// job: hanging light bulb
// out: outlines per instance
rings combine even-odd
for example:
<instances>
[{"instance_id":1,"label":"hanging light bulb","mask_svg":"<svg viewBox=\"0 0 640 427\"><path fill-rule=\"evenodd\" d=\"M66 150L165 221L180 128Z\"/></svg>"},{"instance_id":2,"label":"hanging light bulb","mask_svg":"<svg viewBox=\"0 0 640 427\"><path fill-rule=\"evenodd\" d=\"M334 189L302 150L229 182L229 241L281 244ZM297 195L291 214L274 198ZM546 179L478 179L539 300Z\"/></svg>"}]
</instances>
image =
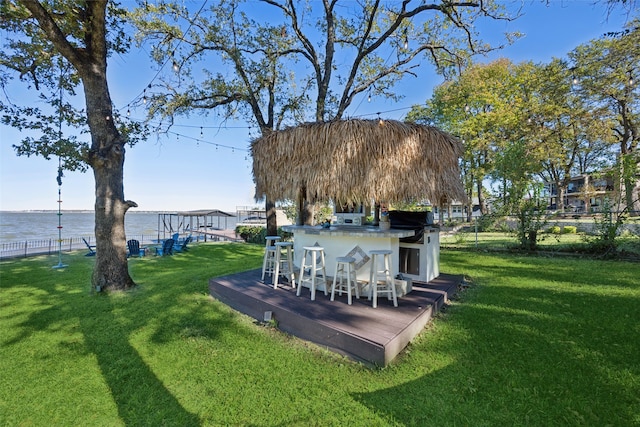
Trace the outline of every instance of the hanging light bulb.
<instances>
[{"instance_id":1,"label":"hanging light bulb","mask_svg":"<svg viewBox=\"0 0 640 427\"><path fill-rule=\"evenodd\" d=\"M178 63L177 63L174 58L173 63L173 68L174 72L178 72L179 71L179 67Z\"/></svg>"},{"instance_id":2,"label":"hanging light bulb","mask_svg":"<svg viewBox=\"0 0 640 427\"><path fill-rule=\"evenodd\" d=\"M129 117L131 113L129 108L128 110L127 108L127 116Z\"/></svg>"},{"instance_id":3,"label":"hanging light bulb","mask_svg":"<svg viewBox=\"0 0 640 427\"><path fill-rule=\"evenodd\" d=\"M203 135L203 128L201 125L200 130L200 136L202 139Z\"/></svg>"},{"instance_id":4,"label":"hanging light bulb","mask_svg":"<svg viewBox=\"0 0 640 427\"><path fill-rule=\"evenodd\" d=\"M407 30L406 28L404 31L404 50L408 50L408 43L409 45Z\"/></svg>"},{"instance_id":5,"label":"hanging light bulb","mask_svg":"<svg viewBox=\"0 0 640 427\"><path fill-rule=\"evenodd\" d=\"M371 95L369 92L368 97L368 102L371 102Z\"/></svg>"},{"instance_id":6,"label":"hanging light bulb","mask_svg":"<svg viewBox=\"0 0 640 427\"><path fill-rule=\"evenodd\" d=\"M143 97L143 104L146 104L147 102L147 98L145 94Z\"/></svg>"}]
</instances>

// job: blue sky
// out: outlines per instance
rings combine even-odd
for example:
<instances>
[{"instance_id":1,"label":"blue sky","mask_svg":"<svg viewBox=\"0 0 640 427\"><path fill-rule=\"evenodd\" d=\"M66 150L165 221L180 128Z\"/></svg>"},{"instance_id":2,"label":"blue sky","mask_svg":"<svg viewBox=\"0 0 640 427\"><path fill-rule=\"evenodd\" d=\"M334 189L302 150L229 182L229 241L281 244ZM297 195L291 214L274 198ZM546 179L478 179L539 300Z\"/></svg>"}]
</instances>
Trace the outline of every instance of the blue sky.
<instances>
[{"instance_id":1,"label":"blue sky","mask_svg":"<svg viewBox=\"0 0 640 427\"><path fill-rule=\"evenodd\" d=\"M245 123L227 123L228 128L211 129L219 124L214 116L193 115L189 118L178 118L172 131L176 134L155 136L129 149L126 154L124 183L125 197L138 203L138 210L163 211L210 209L235 210L237 206L256 206L248 146L251 136ZM490 58L505 57L515 62L527 61L547 62L554 57L563 57L574 48L607 32L620 30L629 17L621 10L607 16L603 0L595 4L592 0L551 0L547 2L526 0L508 4L522 7L523 16L512 22L494 22L481 28L483 38L490 39L506 31L522 31L526 36ZM46 161L40 158L17 157L11 147L21 136L16 130L0 125L0 210L53 210L58 209L57 160ZM347 115L373 117L379 112L384 119L402 119L412 105L422 103L429 98L434 87L443 81L424 63L418 78L409 78L395 88L405 97L398 102L358 99L352 105ZM128 55L113 57L109 65L111 95L116 108L122 109L143 91L155 74L144 51L135 51ZM62 190L62 208L66 210L91 210L94 203L93 175L90 170L86 173L65 172ZM31 96L18 86L7 88L11 96L19 100ZM139 110L131 115L143 118L143 112Z\"/></svg>"}]
</instances>

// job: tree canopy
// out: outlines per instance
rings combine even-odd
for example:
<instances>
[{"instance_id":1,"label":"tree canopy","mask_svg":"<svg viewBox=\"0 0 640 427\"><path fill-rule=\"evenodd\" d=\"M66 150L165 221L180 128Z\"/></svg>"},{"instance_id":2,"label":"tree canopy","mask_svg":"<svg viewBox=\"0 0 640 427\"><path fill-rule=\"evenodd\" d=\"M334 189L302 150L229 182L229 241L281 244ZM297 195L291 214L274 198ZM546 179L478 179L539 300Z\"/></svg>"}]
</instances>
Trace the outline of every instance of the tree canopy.
<instances>
[{"instance_id":1,"label":"tree canopy","mask_svg":"<svg viewBox=\"0 0 640 427\"><path fill-rule=\"evenodd\" d=\"M140 31L138 41L153 43L152 57L160 64L171 58L177 73L163 76L148 97L150 117L163 119L169 127L175 116L216 111L226 117L242 117L257 127L260 134L309 121L325 121L341 119L358 96L381 97L397 100L402 97L393 88L402 79L414 76L422 60L429 62L444 76L454 75L468 64L472 56L489 52L502 46L492 46L482 40L474 26L483 19L513 19L494 1L451 2L447 1L423 2L414 7L410 1L390 2L371 0L359 3L328 0L311 4L289 0L265 0L258 2L227 0L207 8L194 9L177 3L146 4L132 15ZM509 43L520 34L505 34L503 42Z\"/></svg>"},{"instance_id":2,"label":"tree canopy","mask_svg":"<svg viewBox=\"0 0 640 427\"><path fill-rule=\"evenodd\" d=\"M513 64L507 60L472 65L458 77L437 87L433 96L423 107L416 106L408 116L411 120L431 122L462 138L466 148L463 163L468 195L476 194L483 205L483 184L489 177L497 183L504 205L509 197L520 199L523 195L521 190L510 194L509 189L517 179L526 184L538 175L540 181L554 183L560 192L558 209L563 209L562 200L571 176L594 172L617 164L629 164L623 175L629 177L628 187L637 181L638 108L640 99L637 81L633 78L640 70L638 19L631 21L621 33L609 34L578 47L564 59L556 58L546 64L521 63ZM627 205L631 207L637 198L629 187ZM617 158L615 144L619 146Z\"/></svg>"}]
</instances>

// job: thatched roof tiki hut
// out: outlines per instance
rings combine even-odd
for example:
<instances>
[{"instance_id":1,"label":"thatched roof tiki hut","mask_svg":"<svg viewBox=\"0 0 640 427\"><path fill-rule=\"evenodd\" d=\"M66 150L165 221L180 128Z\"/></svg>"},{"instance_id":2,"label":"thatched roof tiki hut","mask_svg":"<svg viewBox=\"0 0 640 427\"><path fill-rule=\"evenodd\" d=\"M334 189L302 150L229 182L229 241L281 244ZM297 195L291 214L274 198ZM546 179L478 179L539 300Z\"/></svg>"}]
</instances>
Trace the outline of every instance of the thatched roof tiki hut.
<instances>
[{"instance_id":1,"label":"thatched roof tiki hut","mask_svg":"<svg viewBox=\"0 0 640 427\"><path fill-rule=\"evenodd\" d=\"M458 160L463 151L462 143L456 138L434 127L389 120L344 120L321 123L309 123L273 132L252 141L253 172L256 189L256 200L267 198L274 201L300 200L300 196L311 202L332 200L344 203L368 203L375 201L397 202L428 199L433 203L440 206L454 199L462 201L466 199L461 180Z\"/></svg>"}]
</instances>

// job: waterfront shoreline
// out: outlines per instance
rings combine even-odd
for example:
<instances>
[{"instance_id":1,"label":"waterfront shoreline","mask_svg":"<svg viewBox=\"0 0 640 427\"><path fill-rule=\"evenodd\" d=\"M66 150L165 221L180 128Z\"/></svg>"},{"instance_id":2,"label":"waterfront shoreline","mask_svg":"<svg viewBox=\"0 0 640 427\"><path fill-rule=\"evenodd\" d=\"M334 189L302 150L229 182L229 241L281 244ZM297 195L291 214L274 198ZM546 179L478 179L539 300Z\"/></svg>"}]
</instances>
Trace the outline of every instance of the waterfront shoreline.
<instances>
[{"instance_id":1,"label":"waterfront shoreline","mask_svg":"<svg viewBox=\"0 0 640 427\"><path fill-rule=\"evenodd\" d=\"M25 241L58 240L60 230L62 239L86 237L94 240L94 226L95 220L93 211L61 211L60 218L57 211L49 210L39 211L0 211L0 244L24 243ZM129 211L125 217L125 232L128 238L137 238L134 236L145 236L144 240L165 238L168 231L162 229L162 225L159 220L159 214L172 213L174 211ZM220 228L227 230L235 230L237 221L236 217L228 217L226 224L221 223ZM62 229L58 229L60 219Z\"/></svg>"}]
</instances>

